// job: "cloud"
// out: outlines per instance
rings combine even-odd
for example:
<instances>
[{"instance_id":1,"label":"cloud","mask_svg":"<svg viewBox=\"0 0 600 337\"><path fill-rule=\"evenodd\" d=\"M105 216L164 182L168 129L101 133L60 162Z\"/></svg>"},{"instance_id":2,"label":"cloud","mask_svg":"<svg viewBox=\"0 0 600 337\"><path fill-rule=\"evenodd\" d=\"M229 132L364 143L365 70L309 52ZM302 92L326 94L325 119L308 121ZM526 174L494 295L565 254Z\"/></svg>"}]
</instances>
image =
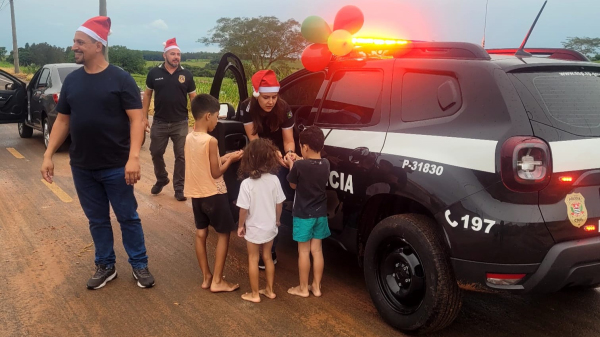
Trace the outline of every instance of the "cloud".
<instances>
[{"instance_id":1,"label":"cloud","mask_svg":"<svg viewBox=\"0 0 600 337\"><path fill-rule=\"evenodd\" d=\"M152 27L161 30L168 30L169 28L165 21L161 19L159 19L154 21L149 25Z\"/></svg>"}]
</instances>

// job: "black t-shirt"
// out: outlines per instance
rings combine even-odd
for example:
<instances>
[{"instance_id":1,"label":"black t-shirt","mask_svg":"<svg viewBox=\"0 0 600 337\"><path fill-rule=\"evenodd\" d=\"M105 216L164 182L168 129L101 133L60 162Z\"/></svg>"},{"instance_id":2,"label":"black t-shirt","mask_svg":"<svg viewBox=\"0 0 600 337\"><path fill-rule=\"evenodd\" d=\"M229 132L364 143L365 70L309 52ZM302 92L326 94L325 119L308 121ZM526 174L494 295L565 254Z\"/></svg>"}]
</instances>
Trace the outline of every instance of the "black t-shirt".
<instances>
[{"instance_id":1,"label":"black t-shirt","mask_svg":"<svg viewBox=\"0 0 600 337\"><path fill-rule=\"evenodd\" d=\"M103 71L96 74L88 74L82 67L69 74L63 83L58 104L56 108L57 112L70 116L70 132L72 143L70 149L70 161L72 166L84 169L93 170L124 167L128 161L130 146L130 123L126 110L142 109L140 90L131 75L118 67L110 65Z\"/></svg>"},{"instance_id":2,"label":"black t-shirt","mask_svg":"<svg viewBox=\"0 0 600 337\"><path fill-rule=\"evenodd\" d=\"M273 131L267 123L267 116L268 112L266 112L259 107L262 123L262 132L258 133L258 137L269 139L278 147L281 152L285 155L283 140L282 129L289 129L293 127L295 122L294 116L288 104L280 98L278 104L283 104L284 119L277 130ZM248 125L253 124L253 119L250 113L250 105L252 101L251 97L240 104L239 109L239 114L244 125ZM258 105L258 102L254 103Z\"/></svg>"},{"instance_id":3,"label":"black t-shirt","mask_svg":"<svg viewBox=\"0 0 600 337\"><path fill-rule=\"evenodd\" d=\"M300 218L317 218L327 216L327 203L326 186L329 178L330 170L330 162L326 159L304 159L295 162L287 177L289 182L297 185L294 202L293 216Z\"/></svg>"},{"instance_id":4,"label":"black t-shirt","mask_svg":"<svg viewBox=\"0 0 600 337\"><path fill-rule=\"evenodd\" d=\"M164 63L159 66L151 69L147 76L146 83L146 87L154 91L154 103L155 109L154 120L165 122L180 122L188 119L188 111L187 107L188 99L188 94L196 92L196 87L192 73L179 66L172 75L165 69Z\"/></svg>"}]
</instances>

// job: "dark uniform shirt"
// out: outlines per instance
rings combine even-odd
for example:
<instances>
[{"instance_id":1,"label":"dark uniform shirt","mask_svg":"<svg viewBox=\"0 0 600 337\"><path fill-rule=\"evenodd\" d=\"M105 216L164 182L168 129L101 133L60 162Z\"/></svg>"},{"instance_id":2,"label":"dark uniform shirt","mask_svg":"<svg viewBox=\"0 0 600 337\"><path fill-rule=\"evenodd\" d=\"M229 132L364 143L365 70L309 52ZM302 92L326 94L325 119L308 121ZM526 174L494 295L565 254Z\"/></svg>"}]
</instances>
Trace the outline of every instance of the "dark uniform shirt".
<instances>
[{"instance_id":1,"label":"dark uniform shirt","mask_svg":"<svg viewBox=\"0 0 600 337\"><path fill-rule=\"evenodd\" d=\"M284 105L284 119L280 126L274 132L267 123L267 119L266 117L268 113L260 109L262 124L262 132L258 133L258 137L269 139L278 147L282 154L285 154L283 140L282 129L289 129L294 126L295 120L291 109L287 103L279 98ZM239 109L240 120L246 125L253 124L253 119L250 113L250 105L253 99L249 98L240 104Z\"/></svg>"},{"instance_id":2,"label":"dark uniform shirt","mask_svg":"<svg viewBox=\"0 0 600 337\"><path fill-rule=\"evenodd\" d=\"M130 148L130 120L125 110L142 109L140 90L131 75L118 67L110 65L103 71L96 74L88 74L82 66L67 76L62 86L59 100L56 110L60 113L70 116L70 133L72 142L70 148L70 165L83 169L94 170L124 167L128 161Z\"/></svg>"},{"instance_id":3,"label":"dark uniform shirt","mask_svg":"<svg viewBox=\"0 0 600 337\"><path fill-rule=\"evenodd\" d=\"M155 109L154 120L165 122L180 122L188 119L187 98L188 94L195 93L196 87L192 73L180 66L171 75L163 64L150 70L146 80L146 87L154 91L154 103Z\"/></svg>"}]
</instances>

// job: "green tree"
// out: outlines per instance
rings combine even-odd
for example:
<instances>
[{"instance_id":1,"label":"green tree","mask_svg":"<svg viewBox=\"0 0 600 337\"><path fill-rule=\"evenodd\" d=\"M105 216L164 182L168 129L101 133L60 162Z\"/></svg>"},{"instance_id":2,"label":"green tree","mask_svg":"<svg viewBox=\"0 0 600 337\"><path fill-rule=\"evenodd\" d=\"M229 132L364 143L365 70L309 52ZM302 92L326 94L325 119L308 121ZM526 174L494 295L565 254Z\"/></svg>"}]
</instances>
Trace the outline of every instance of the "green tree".
<instances>
[{"instance_id":1,"label":"green tree","mask_svg":"<svg viewBox=\"0 0 600 337\"><path fill-rule=\"evenodd\" d=\"M4 61L6 57L7 51L6 47L0 47L0 61Z\"/></svg>"},{"instance_id":2,"label":"green tree","mask_svg":"<svg viewBox=\"0 0 600 337\"><path fill-rule=\"evenodd\" d=\"M594 54L600 54L600 38L578 37L568 37L567 41L561 42L565 48L575 50L583 54L589 58L594 58Z\"/></svg>"},{"instance_id":3,"label":"green tree","mask_svg":"<svg viewBox=\"0 0 600 337\"><path fill-rule=\"evenodd\" d=\"M145 62L142 51L134 50L130 50L124 46L115 46L110 46L110 63L114 65L118 66L122 68L126 71L130 73L137 74L144 74L146 71Z\"/></svg>"},{"instance_id":4,"label":"green tree","mask_svg":"<svg viewBox=\"0 0 600 337\"><path fill-rule=\"evenodd\" d=\"M207 45L216 44L221 48L221 52L231 52L243 59L250 61L254 69L269 69L275 62L298 58L307 44L300 32L301 24L293 19L282 22L275 17L241 18L219 18L215 27L209 31L210 36L199 39L198 41Z\"/></svg>"}]
</instances>

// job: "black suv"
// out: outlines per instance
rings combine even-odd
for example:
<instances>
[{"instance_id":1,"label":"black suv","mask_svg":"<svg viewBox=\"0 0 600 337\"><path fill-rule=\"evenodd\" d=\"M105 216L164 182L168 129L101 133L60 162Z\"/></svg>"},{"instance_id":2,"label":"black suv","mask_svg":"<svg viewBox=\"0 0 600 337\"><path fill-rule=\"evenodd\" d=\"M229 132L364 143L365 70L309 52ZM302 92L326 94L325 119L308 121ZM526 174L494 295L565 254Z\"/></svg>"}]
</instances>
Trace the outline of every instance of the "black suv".
<instances>
[{"instance_id":1,"label":"black suv","mask_svg":"<svg viewBox=\"0 0 600 337\"><path fill-rule=\"evenodd\" d=\"M280 96L292 106L296 120L296 135L306 126L315 125L323 129L326 139L323 156L329 159L332 168L328 186L328 215L332 238L347 250L354 251L363 267L367 286L374 304L386 322L403 331L431 332L451 324L461 308L461 284L482 288L520 292L555 292L567 287L591 288L600 285L600 64L591 63L579 53L567 50L529 50L534 56L514 56L517 50L486 50L474 44L414 42L385 52L364 50L349 57L333 59L325 71L312 73L302 70L282 80ZM223 153L240 149L246 144L244 130L232 108L227 120L221 121L214 133ZM227 53L219 67L211 93L217 98L224 74L229 70L237 80L242 100L247 97L246 79L239 58ZM235 198L239 189L233 169L225 176L231 199Z\"/></svg>"}]
</instances>

